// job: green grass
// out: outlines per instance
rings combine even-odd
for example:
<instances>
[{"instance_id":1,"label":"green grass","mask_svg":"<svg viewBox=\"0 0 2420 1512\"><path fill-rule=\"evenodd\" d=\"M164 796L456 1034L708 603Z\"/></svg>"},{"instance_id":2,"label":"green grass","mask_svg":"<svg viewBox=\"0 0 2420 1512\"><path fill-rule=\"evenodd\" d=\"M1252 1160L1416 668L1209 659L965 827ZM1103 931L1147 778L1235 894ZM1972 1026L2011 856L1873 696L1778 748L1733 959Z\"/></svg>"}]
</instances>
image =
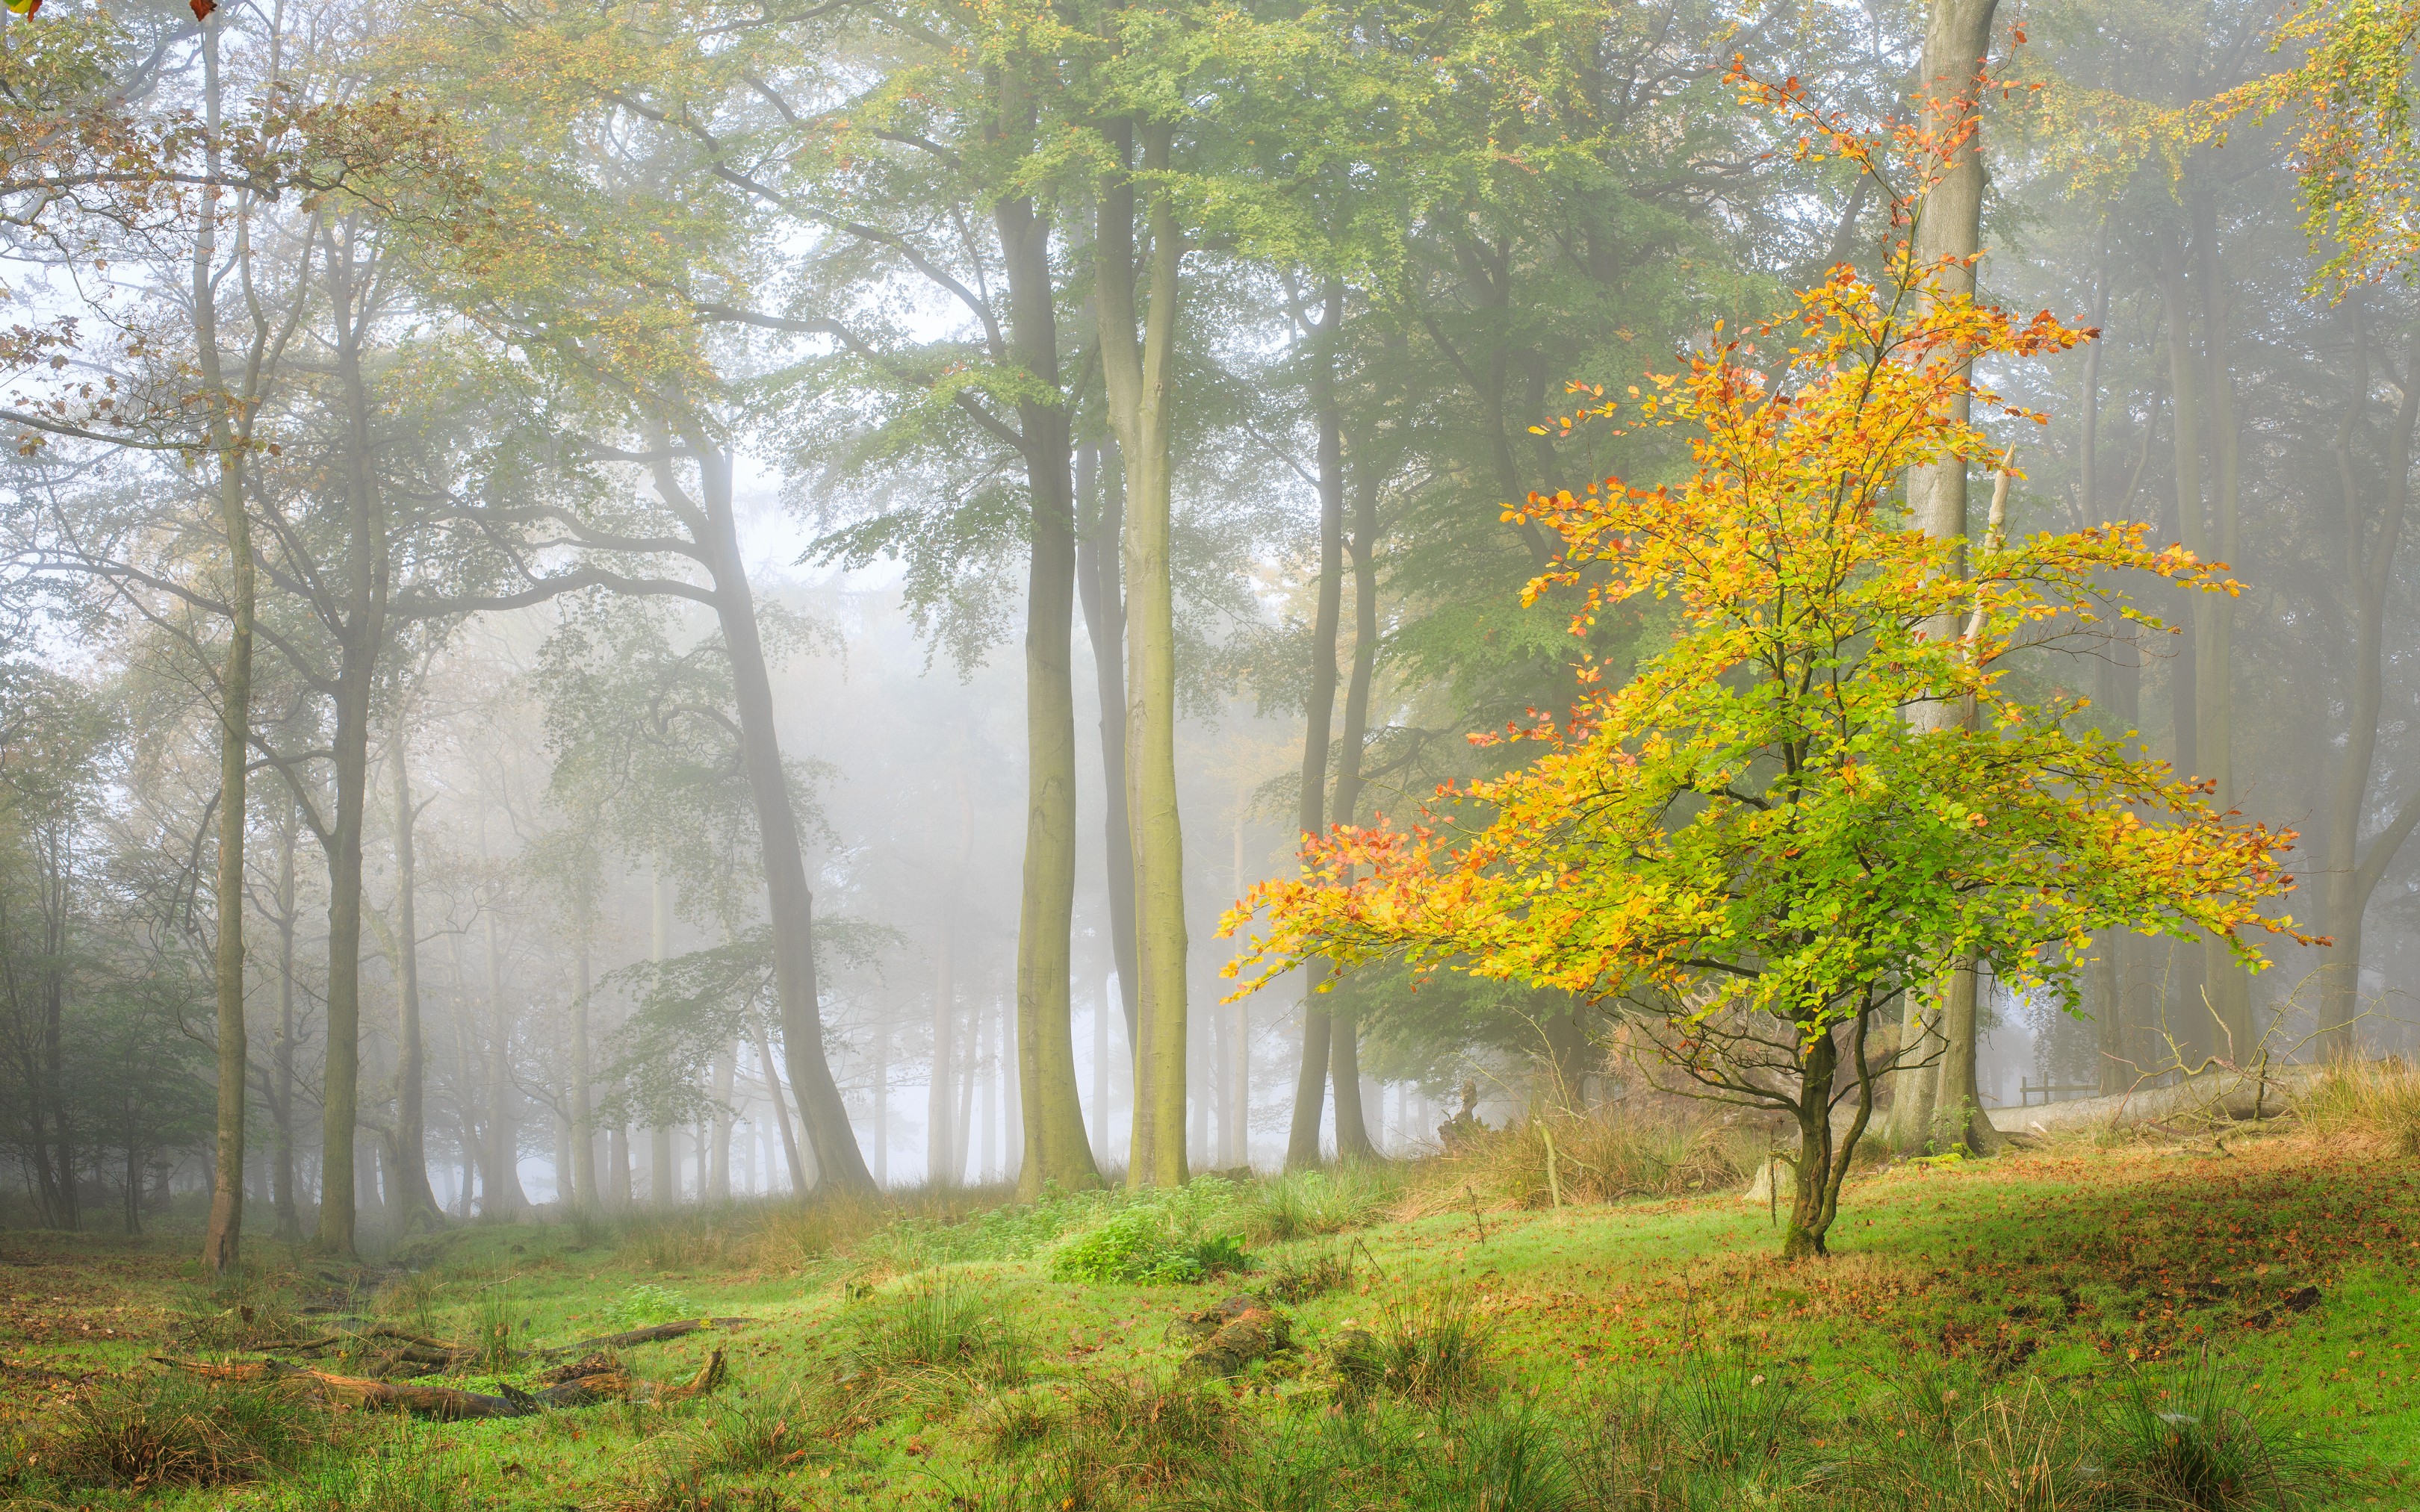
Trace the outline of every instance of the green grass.
<instances>
[{"instance_id":1,"label":"green grass","mask_svg":"<svg viewBox=\"0 0 2420 1512\"><path fill-rule=\"evenodd\" d=\"M1059 1195L1025 1207L907 1196L892 1210L837 1214L749 1207L629 1225L473 1225L426 1237L358 1277L256 1245L262 1269L234 1291L202 1288L179 1236L130 1245L82 1236L0 1235L12 1291L0 1397L15 1423L6 1493L23 1506L631 1508L911 1507L1440 1508L2397 1506L2419 1504L2411 1461L2420 1451L2420 1163L2384 1142L2303 1134L2104 1149L2073 1144L1948 1167L1900 1166L1854 1182L1830 1260L1780 1266L1766 1211L1724 1196L1386 1217L1398 1174L1203 1189L1190 1215L1116 1195ZM96 1371L134 1398L163 1381L148 1353L244 1353L251 1327L315 1327L328 1306L467 1342L503 1328L517 1350L605 1334L677 1303L679 1313L757 1318L757 1327L632 1349L627 1361L648 1380L686 1381L716 1346L728 1351L729 1383L700 1403L615 1405L504 1422L421 1425L357 1414L256 1449L224 1485L135 1490L26 1462L70 1426L53 1377ZM1197 1285L1063 1278L1056 1256L1142 1211L1169 1236L1245 1235L1257 1269ZM1298 1348L1224 1381L1182 1379L1177 1317L1253 1287L1285 1292ZM528 1379L537 1362L499 1358L466 1385Z\"/></svg>"}]
</instances>

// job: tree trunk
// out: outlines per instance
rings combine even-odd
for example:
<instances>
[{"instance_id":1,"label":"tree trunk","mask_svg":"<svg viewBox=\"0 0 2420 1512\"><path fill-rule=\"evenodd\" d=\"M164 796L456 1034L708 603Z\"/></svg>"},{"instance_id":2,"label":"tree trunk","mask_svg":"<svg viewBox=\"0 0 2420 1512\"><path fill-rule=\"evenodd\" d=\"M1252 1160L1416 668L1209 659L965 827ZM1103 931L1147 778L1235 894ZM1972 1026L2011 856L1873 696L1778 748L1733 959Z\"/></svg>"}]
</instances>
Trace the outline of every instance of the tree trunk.
<instances>
[{"instance_id":1,"label":"tree trunk","mask_svg":"<svg viewBox=\"0 0 2420 1512\"><path fill-rule=\"evenodd\" d=\"M2221 561L2232 563L2238 555L2241 435L2236 414L2227 332L2226 298L2211 199L2205 192L2191 198L2200 287L2211 424L2209 439L2216 473L2211 544ZM2233 810L2236 798L2232 764L2232 656L2235 598L2227 594L2196 594L2195 604L2197 747L2215 789L2211 799L2222 812ZM2234 959L2225 939L2212 935L2204 940L2204 972L2222 1052L2236 1064L2249 1064L2257 1053L2259 1036L2253 1020L2247 973Z\"/></svg>"},{"instance_id":2,"label":"tree trunk","mask_svg":"<svg viewBox=\"0 0 2420 1512\"><path fill-rule=\"evenodd\" d=\"M2173 430L2179 542L2206 561L2212 556L2202 471L2204 418L2195 356L2190 340L2194 303L2189 294L2184 255L2172 235L2163 238L2160 274L2175 423ZM2212 633L2208 594L2186 593L2185 616L2191 629L2167 672L2176 764L2180 776L2206 776L2213 755L2204 745L2211 722L2200 710L2211 682L2203 665L2209 658ZM2179 1012L2164 1032L2178 1036L2187 1055L2205 1047L2226 1055L2225 1035L2214 1034L2206 989L2211 980L2207 952L2187 949L2181 969L2173 971Z\"/></svg>"},{"instance_id":3,"label":"tree trunk","mask_svg":"<svg viewBox=\"0 0 2420 1512\"><path fill-rule=\"evenodd\" d=\"M491 1038L489 1046L489 1078L491 1098L489 1112L488 1188L483 1211L488 1216L506 1216L521 1212L530 1205L519 1177L519 1129L514 1103L516 1089L511 1071L510 1045L514 1017L505 998L502 955L493 909L489 910L485 920L486 973Z\"/></svg>"},{"instance_id":4,"label":"tree trunk","mask_svg":"<svg viewBox=\"0 0 2420 1512\"><path fill-rule=\"evenodd\" d=\"M1078 568L1069 411L1062 403L1025 402L1016 406L1032 511L1026 652L1029 806L1016 966L1017 1068L1025 1120L1019 1195L1030 1201L1050 1181L1071 1189L1095 1186L1100 1179L1085 1132L1075 1068L1072 1031L1072 939L1077 849L1076 755L1072 646ZM999 201L994 213L1009 288L1011 338L1020 365L1057 398L1062 391L1048 223L1028 197Z\"/></svg>"},{"instance_id":5,"label":"tree trunk","mask_svg":"<svg viewBox=\"0 0 2420 1512\"><path fill-rule=\"evenodd\" d=\"M601 1209L596 1157L596 1134L591 1085L592 949L596 908L594 899L595 877L584 877L575 918L575 993L570 1018L568 1115L571 1146L570 1201L575 1206L591 1210Z\"/></svg>"},{"instance_id":6,"label":"tree trunk","mask_svg":"<svg viewBox=\"0 0 2420 1512\"><path fill-rule=\"evenodd\" d=\"M792 1195L802 1198L810 1190L812 1183L810 1174L804 1167L800 1149L795 1135L776 1063L772 1057L768 1041L761 1027L755 1027L753 1041L758 1054L790 1179Z\"/></svg>"},{"instance_id":7,"label":"tree trunk","mask_svg":"<svg viewBox=\"0 0 2420 1512\"><path fill-rule=\"evenodd\" d=\"M1384 479L1374 457L1365 462L1354 500L1352 526L1347 541L1355 595L1355 640L1346 694L1332 823L1359 824L1359 807L1378 632L1374 545L1378 528L1377 497ZM1330 1014L1330 1069L1336 1094L1336 1142L1340 1159L1352 1160L1375 1155L1361 1105L1357 1025L1349 1011Z\"/></svg>"},{"instance_id":8,"label":"tree trunk","mask_svg":"<svg viewBox=\"0 0 2420 1512\"><path fill-rule=\"evenodd\" d=\"M243 873L255 601L255 570L243 486L243 463L221 369L215 315L217 189L214 183L204 186L193 266L194 319L212 447L218 463L218 505L228 548L230 632L221 681L219 840L214 894L216 912L215 967L217 1098L212 1197L203 1245L204 1263L215 1277L240 1263L248 1070L248 1042L244 1002ZM203 20L207 173L215 180L221 159L220 22Z\"/></svg>"},{"instance_id":9,"label":"tree trunk","mask_svg":"<svg viewBox=\"0 0 2420 1512\"><path fill-rule=\"evenodd\" d=\"M301 1237L297 1199L295 1128L295 1039L297 1031L295 995L296 933L299 902L297 895L296 866L299 817L289 794L285 823L281 830L277 891L279 952L278 964L278 1030L272 1055L273 1093L270 1101L274 1130L271 1172L272 1201L278 1237L290 1241Z\"/></svg>"},{"instance_id":10,"label":"tree trunk","mask_svg":"<svg viewBox=\"0 0 2420 1512\"><path fill-rule=\"evenodd\" d=\"M1110 939L1129 1047L1137 1042L1139 969L1137 964L1135 877L1125 743L1125 610L1122 572L1125 491L1123 461L1113 450L1105 459L1098 448L1088 445L1078 453L1078 494L1085 500L1098 499L1089 528L1078 540L1078 590L1094 663L1106 802L1104 810L1105 883L1110 918Z\"/></svg>"},{"instance_id":11,"label":"tree trunk","mask_svg":"<svg viewBox=\"0 0 2420 1512\"><path fill-rule=\"evenodd\" d=\"M738 1045L736 1041L721 1051L713 1068L715 1105L711 1118L713 1144L708 1166L707 1199L715 1203L728 1204L733 1196L730 1167L733 1134L733 1107ZM881 1078L888 1074L877 1053L877 1109L881 1096ZM881 1126L877 1112L877 1131Z\"/></svg>"},{"instance_id":12,"label":"tree trunk","mask_svg":"<svg viewBox=\"0 0 2420 1512\"><path fill-rule=\"evenodd\" d=\"M2359 841L2374 778L2383 688L2383 629L2395 560L2409 503L2414 425L2420 419L2420 372L2409 364L2420 357L2420 336L2408 356L2400 400L2385 450L2384 495L2374 532L2368 523L2353 459L2353 444L2362 431L2371 380L2363 291L2356 287L2346 300L2354 335L2354 379L2335 448L2345 534L2344 592L2353 621L2346 746L2329 801L2326 922L2335 942L2321 975L2320 1026L2322 1053L2334 1057L2352 1054L2357 1013L2364 916L2375 887L2412 826L2406 816L2420 814L2420 799L2410 799L2365 856Z\"/></svg>"},{"instance_id":13,"label":"tree trunk","mask_svg":"<svg viewBox=\"0 0 2420 1512\"><path fill-rule=\"evenodd\" d=\"M1979 253L1981 203L1985 182L1978 135L1968 131L1979 111L1980 81L1997 0L1934 0L1930 9L1917 85L1922 124L1934 140L1955 147L1918 209L1913 240L1918 261L1937 268L1935 286L1943 299L1972 299L1975 289L1974 259ZM1922 1141L1938 1109L1963 1110L1963 1141L1978 1152L1996 1149L1999 1135L1979 1114L1975 1065L1972 963L1959 962L1950 968L1941 988L1939 1068L1931 1077L1900 1072L1892 1121L1893 1141L1910 1147ZM1968 476L1964 459L1952 459L1909 471L1907 488L1916 526L1935 538L1964 540L1968 530ZM1910 722L1916 729L1947 730L1963 717L1954 704L1940 700L1913 708ZM1928 633L1944 638L1958 634L1954 614L1936 621ZM1952 402L1952 418L1963 423L1972 406L1962 395ZM1908 1026L1917 1040L1927 1027L1912 1010ZM1952 570L1965 571L1962 548Z\"/></svg>"},{"instance_id":14,"label":"tree trunk","mask_svg":"<svg viewBox=\"0 0 2420 1512\"><path fill-rule=\"evenodd\" d=\"M742 758L758 822L787 1072L821 1181L845 1192L872 1191L874 1186L825 1053L814 944L813 901L799 828L776 733L773 698L752 598L737 546L729 453L708 436L695 431L685 438L699 458L706 539L702 542L714 585L715 609L731 662Z\"/></svg>"},{"instance_id":15,"label":"tree trunk","mask_svg":"<svg viewBox=\"0 0 2420 1512\"><path fill-rule=\"evenodd\" d=\"M1341 614L1345 493L1342 452L1342 418L1334 390L1335 344L1343 299L1342 281L1330 278L1324 289L1321 318L1314 324L1297 313L1296 319L1309 328L1312 351L1308 397L1318 432L1316 463L1320 515L1320 539L1297 823L1304 838L1323 837L1334 710L1338 684L1337 649ZM1315 959L1306 964L1302 1045L1286 1157L1288 1170L1318 1165L1326 1090L1334 1053L1328 963ZM1337 1083L1341 1113L1347 1088Z\"/></svg>"},{"instance_id":16,"label":"tree trunk","mask_svg":"<svg viewBox=\"0 0 2420 1512\"><path fill-rule=\"evenodd\" d=\"M1184 908L1182 841L1173 747L1176 718L1171 563L1171 412L1182 246L1171 190L1156 184L1149 199L1149 289L1138 343L1133 179L1124 170L1124 128L1111 129L1122 169L1100 186L1095 271L1104 378L1130 492L1125 560L1129 606L1126 656L1131 674L1126 720L1131 827L1136 853L1139 994L1136 1096L1128 1184L1176 1186L1186 1180L1187 931ZM1140 126L1142 171L1157 178L1171 169L1173 127L1154 121Z\"/></svg>"},{"instance_id":17,"label":"tree trunk","mask_svg":"<svg viewBox=\"0 0 2420 1512\"><path fill-rule=\"evenodd\" d=\"M960 825L957 860L938 918L932 1026L933 1043L932 1069L928 1092L927 1181L941 1189L956 1184L964 1166L954 1160L958 1141L952 1072L956 1057L955 920L957 909L957 889L972 843L972 810L963 760L953 767Z\"/></svg>"},{"instance_id":18,"label":"tree trunk","mask_svg":"<svg viewBox=\"0 0 2420 1512\"><path fill-rule=\"evenodd\" d=\"M398 1043L396 1125L396 1223L405 1229L438 1211L426 1170L425 1055L418 975L415 899L414 810L409 780L407 721L398 720L394 735L396 790L395 843L397 876L397 929L396 943Z\"/></svg>"}]
</instances>

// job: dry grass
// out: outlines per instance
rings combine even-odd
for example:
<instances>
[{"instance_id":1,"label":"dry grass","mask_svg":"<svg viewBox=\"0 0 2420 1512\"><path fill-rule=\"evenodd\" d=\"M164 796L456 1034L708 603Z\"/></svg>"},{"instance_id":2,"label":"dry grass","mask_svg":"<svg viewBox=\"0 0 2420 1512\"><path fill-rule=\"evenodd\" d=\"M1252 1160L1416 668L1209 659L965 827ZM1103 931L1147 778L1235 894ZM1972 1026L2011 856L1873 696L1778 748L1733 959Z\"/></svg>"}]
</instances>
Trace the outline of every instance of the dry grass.
<instances>
[{"instance_id":1,"label":"dry grass","mask_svg":"<svg viewBox=\"0 0 2420 1512\"><path fill-rule=\"evenodd\" d=\"M1585 1110L1544 1109L1505 1127L1465 1138L1437 1158L1417 1166L1404 1215L1416 1217L1478 1202L1493 1208L1543 1209L1553 1204L1558 1191L1564 1204L1597 1205L1629 1197L1689 1196L1744 1184L1767 1149L1763 1134L1725 1122L1713 1109L1683 1102L1627 1101Z\"/></svg>"},{"instance_id":2,"label":"dry grass","mask_svg":"<svg viewBox=\"0 0 2420 1512\"><path fill-rule=\"evenodd\" d=\"M2326 1136L2364 1138L2377 1142L2400 1156L2420 1156L2420 1069L2395 1057L2375 1061L2342 1059L2331 1063L2316 1081L2296 1110L2311 1128Z\"/></svg>"}]
</instances>

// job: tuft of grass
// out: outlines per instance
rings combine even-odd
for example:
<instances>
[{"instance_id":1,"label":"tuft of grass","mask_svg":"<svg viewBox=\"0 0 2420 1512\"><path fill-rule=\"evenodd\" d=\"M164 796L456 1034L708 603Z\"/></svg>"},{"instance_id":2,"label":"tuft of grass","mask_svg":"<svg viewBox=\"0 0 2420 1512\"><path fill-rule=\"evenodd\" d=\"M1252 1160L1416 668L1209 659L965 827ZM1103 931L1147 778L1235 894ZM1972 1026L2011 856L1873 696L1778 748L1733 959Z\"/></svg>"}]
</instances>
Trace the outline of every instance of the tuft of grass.
<instances>
[{"instance_id":1,"label":"tuft of grass","mask_svg":"<svg viewBox=\"0 0 2420 1512\"><path fill-rule=\"evenodd\" d=\"M326 1455L302 1467L274 1504L279 1512L449 1512L469 1505L462 1474L449 1460L428 1427L408 1418L388 1419L383 1436L349 1446L346 1453Z\"/></svg>"},{"instance_id":2,"label":"tuft of grass","mask_svg":"<svg viewBox=\"0 0 2420 1512\"><path fill-rule=\"evenodd\" d=\"M2142 1504L2195 1512L2298 1507L2334 1478L2338 1468L2329 1447L2279 1431L2258 1404L2205 1349L2164 1370L2137 1372L2104 1415L2101 1432L2111 1478L2126 1487Z\"/></svg>"},{"instance_id":3,"label":"tuft of grass","mask_svg":"<svg viewBox=\"0 0 2420 1512\"><path fill-rule=\"evenodd\" d=\"M236 1485L296 1465L324 1448L336 1435L336 1419L308 1396L281 1384L213 1384L167 1371L147 1377L108 1379L70 1394L58 1420L27 1443L25 1466L32 1473L66 1488L148 1491Z\"/></svg>"},{"instance_id":4,"label":"tuft of grass","mask_svg":"<svg viewBox=\"0 0 2420 1512\"><path fill-rule=\"evenodd\" d=\"M2380 1140L2399 1156L2420 1156L2420 1070L2396 1057L2374 1061L2344 1057L2330 1062L2303 1099L2298 1111L2321 1134L2365 1135Z\"/></svg>"},{"instance_id":5,"label":"tuft of grass","mask_svg":"<svg viewBox=\"0 0 2420 1512\"><path fill-rule=\"evenodd\" d=\"M1322 1296L1349 1285L1353 1277L1353 1261L1350 1250L1331 1243L1281 1254L1265 1267L1255 1288L1268 1301L1291 1304Z\"/></svg>"},{"instance_id":6,"label":"tuft of grass","mask_svg":"<svg viewBox=\"0 0 2420 1512\"><path fill-rule=\"evenodd\" d=\"M1395 1167L1373 1162L1360 1162L1331 1168L1290 1172L1259 1184L1242 1209L1248 1234L1279 1243L1336 1233L1379 1222L1403 1193L1403 1180Z\"/></svg>"},{"instance_id":7,"label":"tuft of grass","mask_svg":"<svg viewBox=\"0 0 2420 1512\"><path fill-rule=\"evenodd\" d=\"M1724 1123L1711 1109L1688 1103L1622 1102L1579 1111L1546 1108L1502 1129L1468 1134L1442 1155L1417 1166L1410 1208L1420 1214L1467 1205L1473 1193L1496 1205L1535 1210L1552 1205L1558 1191L1564 1205L1597 1205L1637 1196L1682 1196L1736 1186L1746 1180L1766 1149L1762 1135Z\"/></svg>"},{"instance_id":8,"label":"tuft of grass","mask_svg":"<svg viewBox=\"0 0 2420 1512\"><path fill-rule=\"evenodd\" d=\"M861 1367L879 1371L949 1371L1002 1386L1023 1380L1028 1357L1027 1344L1007 1319L1007 1300L999 1289L944 1270L892 1293L866 1299L854 1307L852 1357Z\"/></svg>"},{"instance_id":9,"label":"tuft of grass","mask_svg":"<svg viewBox=\"0 0 2420 1512\"><path fill-rule=\"evenodd\" d=\"M409 1271L383 1283L374 1295L374 1307L382 1316L394 1319L413 1333L426 1336L435 1334L439 1286L433 1277L425 1271Z\"/></svg>"},{"instance_id":10,"label":"tuft of grass","mask_svg":"<svg viewBox=\"0 0 2420 1512\"><path fill-rule=\"evenodd\" d=\"M1420 1481L1415 1504L1503 1512L1562 1512L1580 1504L1579 1485L1554 1421L1525 1399L1511 1406L1488 1405L1467 1412L1442 1414L1437 1420L1444 1441L1436 1453L1417 1458Z\"/></svg>"},{"instance_id":11,"label":"tuft of grass","mask_svg":"<svg viewBox=\"0 0 2420 1512\"><path fill-rule=\"evenodd\" d=\"M1434 1290L1388 1305L1376 1332L1348 1330L1333 1345L1332 1360L1339 1400L1349 1408L1362 1407L1382 1394L1432 1409L1480 1396L1488 1383L1486 1354L1478 1318L1455 1294Z\"/></svg>"},{"instance_id":12,"label":"tuft of grass","mask_svg":"<svg viewBox=\"0 0 2420 1512\"><path fill-rule=\"evenodd\" d=\"M515 1304L509 1281L501 1277L482 1287L478 1291L470 1341L482 1369L492 1374L509 1369L514 1354L513 1339Z\"/></svg>"}]
</instances>

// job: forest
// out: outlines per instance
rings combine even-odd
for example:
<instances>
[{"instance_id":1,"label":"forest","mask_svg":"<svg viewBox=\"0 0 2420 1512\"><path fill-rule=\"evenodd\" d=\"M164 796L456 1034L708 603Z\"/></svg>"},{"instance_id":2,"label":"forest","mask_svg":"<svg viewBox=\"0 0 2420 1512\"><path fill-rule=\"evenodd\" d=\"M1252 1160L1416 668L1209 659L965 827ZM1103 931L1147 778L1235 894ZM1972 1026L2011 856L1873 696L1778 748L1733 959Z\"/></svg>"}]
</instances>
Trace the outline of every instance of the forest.
<instances>
[{"instance_id":1,"label":"forest","mask_svg":"<svg viewBox=\"0 0 2420 1512\"><path fill-rule=\"evenodd\" d=\"M35 1507L1189 1508L2208 1508L2398 1505L2419 1491L2411 1304L2420 1256L2420 580L2399 560L2420 433L2414 1L1413 0L1394 6L963 0L8 0L0 36L0 1504Z\"/></svg>"}]
</instances>

